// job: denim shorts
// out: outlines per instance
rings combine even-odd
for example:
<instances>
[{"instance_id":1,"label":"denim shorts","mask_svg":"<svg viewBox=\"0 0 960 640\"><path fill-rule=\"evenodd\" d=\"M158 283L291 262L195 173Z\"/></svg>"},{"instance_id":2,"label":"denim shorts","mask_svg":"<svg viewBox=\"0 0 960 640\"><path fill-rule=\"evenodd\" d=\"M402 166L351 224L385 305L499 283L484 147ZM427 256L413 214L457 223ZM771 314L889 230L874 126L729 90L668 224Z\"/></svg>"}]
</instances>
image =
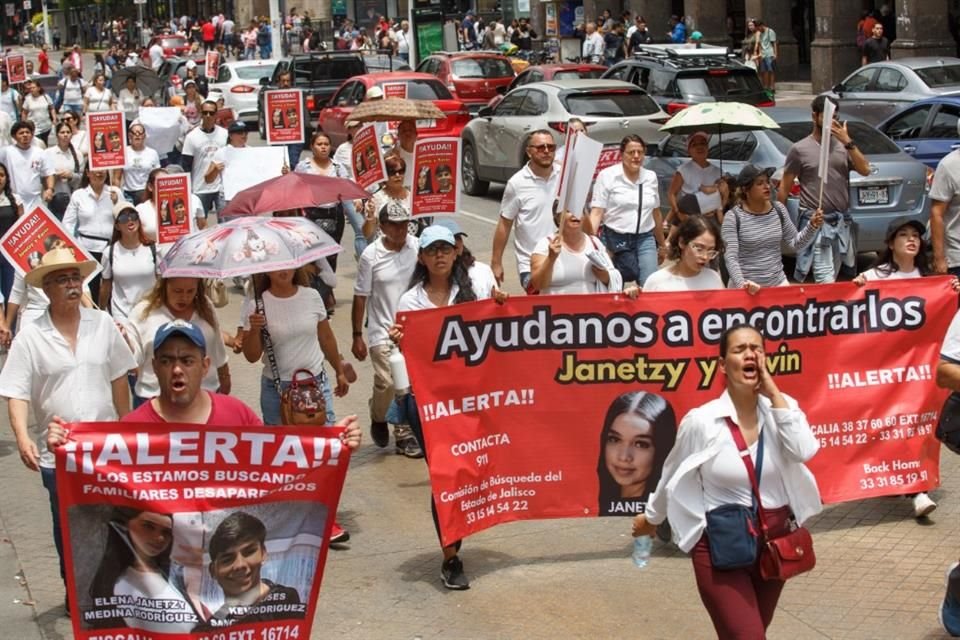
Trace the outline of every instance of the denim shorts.
<instances>
[{"instance_id":1,"label":"denim shorts","mask_svg":"<svg viewBox=\"0 0 960 640\"><path fill-rule=\"evenodd\" d=\"M776 72L776 58L772 56L762 58L759 71L764 72Z\"/></svg>"}]
</instances>

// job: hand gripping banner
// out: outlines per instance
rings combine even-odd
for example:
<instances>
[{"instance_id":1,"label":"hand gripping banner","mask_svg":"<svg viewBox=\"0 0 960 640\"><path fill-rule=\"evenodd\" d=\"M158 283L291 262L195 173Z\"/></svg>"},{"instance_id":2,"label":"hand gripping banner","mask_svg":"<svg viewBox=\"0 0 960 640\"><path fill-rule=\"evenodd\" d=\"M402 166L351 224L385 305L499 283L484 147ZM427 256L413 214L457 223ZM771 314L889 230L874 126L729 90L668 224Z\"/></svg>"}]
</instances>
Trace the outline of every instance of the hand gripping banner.
<instances>
[{"instance_id":1,"label":"hand gripping banner","mask_svg":"<svg viewBox=\"0 0 960 640\"><path fill-rule=\"evenodd\" d=\"M958 304L947 277L870 283L861 289L852 283L768 288L753 296L741 291L642 293L636 301L620 295L513 297L503 306L487 301L398 315L405 328L402 347L423 425L434 498L437 504L444 545L498 523L521 519L631 515L642 512L685 413L723 394L725 382L719 366L718 340L725 327L747 321L765 334L766 365L781 391L798 400L821 447L810 463L825 503L923 491L939 485L939 445L933 434L945 394L934 382L941 341Z\"/></svg>"}]
</instances>

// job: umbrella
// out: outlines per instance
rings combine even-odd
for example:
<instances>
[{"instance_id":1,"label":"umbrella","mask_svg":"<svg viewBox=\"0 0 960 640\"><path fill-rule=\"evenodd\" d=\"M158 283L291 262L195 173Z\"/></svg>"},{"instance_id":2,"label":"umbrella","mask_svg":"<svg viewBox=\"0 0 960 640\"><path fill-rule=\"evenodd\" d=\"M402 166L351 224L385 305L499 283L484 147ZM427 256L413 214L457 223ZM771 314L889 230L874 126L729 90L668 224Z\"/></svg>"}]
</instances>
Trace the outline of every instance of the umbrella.
<instances>
[{"instance_id":1,"label":"umbrella","mask_svg":"<svg viewBox=\"0 0 960 640\"><path fill-rule=\"evenodd\" d=\"M700 131L720 136L721 142L723 133L779 128L779 126L771 117L755 106L737 102L713 102L696 104L680 111L661 127L660 131L676 134L688 134ZM722 172L722 154L719 163Z\"/></svg>"},{"instance_id":2,"label":"umbrella","mask_svg":"<svg viewBox=\"0 0 960 640\"><path fill-rule=\"evenodd\" d=\"M387 98L380 100L374 100L362 103L354 108L348 119L363 122L433 119L441 119L446 117L443 111L430 101L424 100L415 100L399 98Z\"/></svg>"},{"instance_id":3,"label":"umbrella","mask_svg":"<svg viewBox=\"0 0 960 640\"><path fill-rule=\"evenodd\" d=\"M281 210L320 206L335 203L341 200L363 199L371 197L368 192L349 179L330 177L292 171L279 177L270 179L238 192L230 202L221 212L222 216L268 213Z\"/></svg>"},{"instance_id":4,"label":"umbrella","mask_svg":"<svg viewBox=\"0 0 960 640\"><path fill-rule=\"evenodd\" d=\"M172 246L159 264L159 271L165 277L226 278L300 267L341 251L341 246L311 220L301 217L242 217L183 237Z\"/></svg>"},{"instance_id":5,"label":"umbrella","mask_svg":"<svg viewBox=\"0 0 960 640\"><path fill-rule=\"evenodd\" d=\"M162 88L163 82L155 70L138 64L132 67L121 67L115 71L112 78L111 85L116 93L119 94L120 89L124 88L127 78L131 76L135 78L137 88L142 95L147 96L152 96Z\"/></svg>"}]
</instances>

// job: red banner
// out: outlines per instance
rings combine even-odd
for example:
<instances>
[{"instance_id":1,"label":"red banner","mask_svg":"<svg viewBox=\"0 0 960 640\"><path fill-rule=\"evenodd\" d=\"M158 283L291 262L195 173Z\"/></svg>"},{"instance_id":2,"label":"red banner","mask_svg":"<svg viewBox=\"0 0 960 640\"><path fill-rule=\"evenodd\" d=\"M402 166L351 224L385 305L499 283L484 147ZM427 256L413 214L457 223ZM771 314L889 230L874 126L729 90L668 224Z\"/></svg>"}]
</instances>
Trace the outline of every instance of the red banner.
<instances>
[{"instance_id":1,"label":"red banner","mask_svg":"<svg viewBox=\"0 0 960 640\"><path fill-rule=\"evenodd\" d=\"M495 524L518 519L626 515L641 512L675 437L675 429L686 412L723 394L724 382L719 365L718 342L724 327L748 321L766 334L766 364L782 391L798 400L821 447L808 465L816 477L825 503L923 491L939 485L939 444L932 435L945 393L933 383L940 343L958 303L948 277L870 283L862 288L846 284L768 288L753 296L741 291L642 293L636 302L622 295L520 297L499 306L490 301L398 315L405 328L402 346L424 429L432 485L445 545ZM652 446L631 452L629 427L617 426L617 419L642 402L654 432Z\"/></svg>"},{"instance_id":2,"label":"red banner","mask_svg":"<svg viewBox=\"0 0 960 640\"><path fill-rule=\"evenodd\" d=\"M330 535L350 455L338 438L341 429L214 427L205 425L89 423L71 425L71 440L57 451L57 479L74 637L80 640L138 637L165 640L223 638L309 638Z\"/></svg>"},{"instance_id":3,"label":"red banner","mask_svg":"<svg viewBox=\"0 0 960 640\"><path fill-rule=\"evenodd\" d=\"M460 139L451 137L423 139L415 143L413 167L408 167L407 171L413 170L415 176L412 198L412 216L456 215L460 207L460 190L457 186L460 172Z\"/></svg>"},{"instance_id":4,"label":"red banner","mask_svg":"<svg viewBox=\"0 0 960 640\"><path fill-rule=\"evenodd\" d=\"M157 241L159 245L170 245L182 237L190 234L195 228L190 209L191 196L190 174L183 173L170 175L157 174L154 189L154 204L157 217Z\"/></svg>"},{"instance_id":5,"label":"red banner","mask_svg":"<svg viewBox=\"0 0 960 640\"><path fill-rule=\"evenodd\" d=\"M375 191L379 183L387 179L386 169L379 142L376 123L364 124L354 135L353 139L352 156L354 179L357 184L371 192Z\"/></svg>"},{"instance_id":6,"label":"red banner","mask_svg":"<svg viewBox=\"0 0 960 640\"><path fill-rule=\"evenodd\" d=\"M594 173L593 180L595 181L602 170L621 162L622 158L620 149L618 145L613 145L611 146L605 146L601 154Z\"/></svg>"},{"instance_id":7,"label":"red banner","mask_svg":"<svg viewBox=\"0 0 960 640\"><path fill-rule=\"evenodd\" d=\"M25 56L22 54L8 54L5 58L5 64L9 84L18 84L24 82L27 78L25 68Z\"/></svg>"},{"instance_id":8,"label":"red banner","mask_svg":"<svg viewBox=\"0 0 960 640\"><path fill-rule=\"evenodd\" d=\"M44 207L40 206L18 218L0 240L0 253L22 276L39 265L43 255L52 249L65 248L70 249L77 260L93 260L93 256L77 243L56 217ZM100 272L101 268L98 264L90 279Z\"/></svg>"},{"instance_id":9,"label":"red banner","mask_svg":"<svg viewBox=\"0 0 960 640\"><path fill-rule=\"evenodd\" d=\"M120 169L125 166L126 131L123 112L119 111L91 113L87 115L86 120L88 146L89 168L95 170Z\"/></svg>"},{"instance_id":10,"label":"red banner","mask_svg":"<svg viewBox=\"0 0 960 640\"><path fill-rule=\"evenodd\" d=\"M264 92L265 118L268 145L291 144L304 144L304 120L308 115L304 113L302 91L298 89L284 89Z\"/></svg>"},{"instance_id":11,"label":"red banner","mask_svg":"<svg viewBox=\"0 0 960 640\"><path fill-rule=\"evenodd\" d=\"M217 82L217 78L219 70L220 60L220 53L214 49L210 51L206 52L205 61L205 77L211 82Z\"/></svg>"},{"instance_id":12,"label":"red banner","mask_svg":"<svg viewBox=\"0 0 960 640\"><path fill-rule=\"evenodd\" d=\"M391 83L384 83L381 85L384 97L385 98L396 98L407 99L407 83L403 82L393 82Z\"/></svg>"}]
</instances>

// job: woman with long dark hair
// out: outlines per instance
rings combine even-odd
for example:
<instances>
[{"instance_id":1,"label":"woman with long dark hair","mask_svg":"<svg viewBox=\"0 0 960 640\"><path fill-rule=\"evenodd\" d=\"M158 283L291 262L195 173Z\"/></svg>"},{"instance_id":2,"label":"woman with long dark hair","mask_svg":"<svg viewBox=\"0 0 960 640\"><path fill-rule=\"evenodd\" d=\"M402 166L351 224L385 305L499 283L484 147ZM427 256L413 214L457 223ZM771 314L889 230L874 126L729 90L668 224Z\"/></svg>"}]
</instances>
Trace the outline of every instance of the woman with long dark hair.
<instances>
[{"instance_id":1,"label":"woman with long dark hair","mask_svg":"<svg viewBox=\"0 0 960 640\"><path fill-rule=\"evenodd\" d=\"M88 251L96 261L100 261L112 237L114 224L113 207L122 197L120 189L110 186L108 171L104 170L95 170L88 168L82 183L82 188L73 193L63 219L64 227L75 234L78 244ZM90 288L95 300L99 300L100 274L90 282Z\"/></svg>"},{"instance_id":2,"label":"woman with long dark hair","mask_svg":"<svg viewBox=\"0 0 960 640\"><path fill-rule=\"evenodd\" d=\"M644 292L710 290L723 289L724 285L718 272L710 267L711 262L722 255L724 246L719 229L711 220L702 216L690 216L679 225L676 232L667 241L668 257L673 263L656 271L648 277L643 286Z\"/></svg>"},{"instance_id":3,"label":"woman with long dark hair","mask_svg":"<svg viewBox=\"0 0 960 640\"><path fill-rule=\"evenodd\" d=\"M640 391L620 395L611 404L606 414L600 436L600 445L597 469L599 481L599 512L600 516L642 512L637 506L645 501L659 481L664 463L675 442L677 429L675 413L669 403L661 395Z\"/></svg>"},{"instance_id":4,"label":"woman with long dark hair","mask_svg":"<svg viewBox=\"0 0 960 640\"><path fill-rule=\"evenodd\" d=\"M171 553L173 542L173 520L171 515L118 506L113 509L106 527L106 541L101 560L88 591L94 603L101 599L108 602L117 597L181 602L182 606L177 608L184 619L180 621L152 621L133 616L119 616L107 618L92 617L85 622L94 628L125 627L155 632L184 633L191 631L200 621L189 600L171 581ZM136 613L137 607L128 607L129 611Z\"/></svg>"},{"instance_id":5,"label":"woman with long dark hair","mask_svg":"<svg viewBox=\"0 0 960 640\"><path fill-rule=\"evenodd\" d=\"M157 278L157 254L155 246L147 238L140 223L139 215L133 205L126 201L122 201L114 207L114 229L109 246L104 253L102 261L103 270L99 302L100 308L109 312L116 321L124 321L128 318L134 305L153 289Z\"/></svg>"},{"instance_id":6,"label":"woman with long dark hair","mask_svg":"<svg viewBox=\"0 0 960 640\"><path fill-rule=\"evenodd\" d=\"M45 149L44 156L53 172L54 182L54 196L48 205L51 210L59 219L63 218L73 192L80 187L85 167L85 157L77 149L72 140L74 134L72 126L67 122L61 122L55 126L55 143Z\"/></svg>"}]
</instances>

